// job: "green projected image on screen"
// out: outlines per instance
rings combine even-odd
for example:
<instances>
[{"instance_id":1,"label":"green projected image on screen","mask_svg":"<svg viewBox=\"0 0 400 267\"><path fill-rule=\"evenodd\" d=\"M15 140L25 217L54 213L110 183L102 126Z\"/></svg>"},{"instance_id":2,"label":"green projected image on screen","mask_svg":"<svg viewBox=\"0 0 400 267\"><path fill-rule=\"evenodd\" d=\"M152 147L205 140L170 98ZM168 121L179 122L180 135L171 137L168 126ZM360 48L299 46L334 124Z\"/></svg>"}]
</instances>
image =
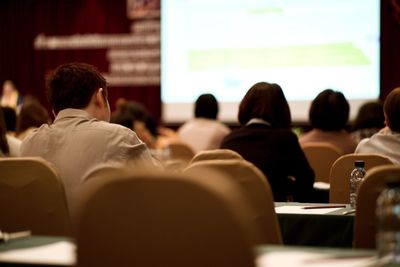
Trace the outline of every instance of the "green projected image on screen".
<instances>
[{"instance_id":1,"label":"green projected image on screen","mask_svg":"<svg viewBox=\"0 0 400 267\"><path fill-rule=\"evenodd\" d=\"M323 66L343 66L368 65L372 63L365 54L358 48L351 43L341 43L337 44L315 45L285 46L258 48L219 49L199 50L193 50L189 51L188 59L189 63L188 66L190 71L236 66L247 69L258 68L295 67L301 67L310 66L314 67Z\"/></svg>"}]
</instances>

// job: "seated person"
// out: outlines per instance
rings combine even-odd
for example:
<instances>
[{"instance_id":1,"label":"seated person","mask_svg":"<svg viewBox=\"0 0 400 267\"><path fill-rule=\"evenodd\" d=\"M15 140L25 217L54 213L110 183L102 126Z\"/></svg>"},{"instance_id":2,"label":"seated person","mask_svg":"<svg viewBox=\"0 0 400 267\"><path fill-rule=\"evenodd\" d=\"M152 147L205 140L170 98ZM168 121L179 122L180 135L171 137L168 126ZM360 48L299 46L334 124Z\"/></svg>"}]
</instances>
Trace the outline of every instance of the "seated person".
<instances>
[{"instance_id":1,"label":"seated person","mask_svg":"<svg viewBox=\"0 0 400 267\"><path fill-rule=\"evenodd\" d=\"M135 131L138 136L149 148L154 149L161 149L177 138L176 133L172 129L161 127L157 127L156 121L150 112L146 108L145 106L140 103L133 101L129 101L120 97L117 101L116 109L113 113L111 117L111 122L122 125Z\"/></svg>"},{"instance_id":2,"label":"seated person","mask_svg":"<svg viewBox=\"0 0 400 267\"><path fill-rule=\"evenodd\" d=\"M14 83L10 80L6 80L3 84L2 95L1 93L0 101L0 105L3 107L9 107L14 109L18 114L20 106L21 105L23 101L23 97L22 96L17 89Z\"/></svg>"},{"instance_id":3,"label":"seated person","mask_svg":"<svg viewBox=\"0 0 400 267\"><path fill-rule=\"evenodd\" d=\"M24 101L22 105L17 119L16 130L15 135L18 139L23 140L30 132L39 127L43 124L47 124L50 123L50 118L47 111L40 103L37 99L31 96L25 96Z\"/></svg>"},{"instance_id":4,"label":"seated person","mask_svg":"<svg viewBox=\"0 0 400 267\"><path fill-rule=\"evenodd\" d=\"M385 120L383 110L383 103L380 101L370 101L372 102L367 102L362 105L359 110L356 117L352 130L351 135L358 144L362 139L370 137L374 134L378 132L385 127L384 122Z\"/></svg>"},{"instance_id":5,"label":"seated person","mask_svg":"<svg viewBox=\"0 0 400 267\"><path fill-rule=\"evenodd\" d=\"M387 126L386 128L375 134L372 137L361 140L354 152L359 154L366 153L376 153L384 155L388 157L396 164L400 164L400 86L391 91L386 98L384 104L384 110L385 122Z\"/></svg>"},{"instance_id":6,"label":"seated person","mask_svg":"<svg viewBox=\"0 0 400 267\"><path fill-rule=\"evenodd\" d=\"M195 153L204 150L215 149L219 148L222 140L230 131L228 127L219 121L217 119L219 108L217 100L212 94L201 94L195 102L194 118L186 122L178 129L177 133L180 140L190 146Z\"/></svg>"},{"instance_id":7,"label":"seated person","mask_svg":"<svg viewBox=\"0 0 400 267\"><path fill-rule=\"evenodd\" d=\"M344 95L340 92L327 89L318 94L318 96L312 101L309 113L309 117L311 125L314 128L300 137L299 141L301 145L303 145L309 142L324 142L329 143L337 147L345 154L353 153L357 145L349 133L345 130L348 121L350 108L349 104Z\"/></svg>"},{"instance_id":8,"label":"seated person","mask_svg":"<svg viewBox=\"0 0 400 267\"><path fill-rule=\"evenodd\" d=\"M24 139L21 146L21 156L39 156L54 164L58 170L64 185L69 208L73 222L79 204L77 193L86 172L100 164L109 163L123 163L135 159L140 165L153 164L153 160L146 145L136 137L136 133L125 127L115 124L109 123L110 113L106 81L97 69L90 65L82 63L67 63L58 67L47 79L48 99L56 117L53 124L44 124L35 130Z\"/></svg>"},{"instance_id":9,"label":"seated person","mask_svg":"<svg viewBox=\"0 0 400 267\"><path fill-rule=\"evenodd\" d=\"M271 187L275 201L286 201L292 196L294 201L305 202L312 202L314 198L313 193L314 173L309 164L299 144L297 136L291 131L291 116L289 106L280 85L261 82L252 86L245 95L239 106L238 118L242 127L233 131L225 137L221 144L221 148L231 149L237 152L246 160L251 162L261 170L267 178Z\"/></svg>"}]
</instances>

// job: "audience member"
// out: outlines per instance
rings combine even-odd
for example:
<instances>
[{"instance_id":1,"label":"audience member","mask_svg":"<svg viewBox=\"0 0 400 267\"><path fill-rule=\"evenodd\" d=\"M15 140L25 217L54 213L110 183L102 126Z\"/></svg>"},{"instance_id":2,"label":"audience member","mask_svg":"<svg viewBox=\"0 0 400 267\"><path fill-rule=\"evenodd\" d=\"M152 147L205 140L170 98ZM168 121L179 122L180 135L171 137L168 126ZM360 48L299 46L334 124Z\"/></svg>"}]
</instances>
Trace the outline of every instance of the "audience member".
<instances>
[{"instance_id":1,"label":"audience member","mask_svg":"<svg viewBox=\"0 0 400 267\"><path fill-rule=\"evenodd\" d=\"M383 109L383 103L380 101L370 101L372 102L367 102L362 105L358 111L352 130L351 134L356 143L359 143L362 139L370 137L376 133L380 130L385 127L384 121L385 121Z\"/></svg>"},{"instance_id":2,"label":"audience member","mask_svg":"<svg viewBox=\"0 0 400 267\"><path fill-rule=\"evenodd\" d=\"M318 94L318 96L312 101L309 113L309 117L311 125L314 128L300 137L299 141L301 145L311 142L325 142L334 145L340 149L343 154L353 153L357 144L346 130L346 126L348 121L350 108L349 104L344 95L340 92L327 89Z\"/></svg>"},{"instance_id":3,"label":"audience member","mask_svg":"<svg viewBox=\"0 0 400 267\"><path fill-rule=\"evenodd\" d=\"M260 82L252 86L244 97L239 106L238 118L242 128L233 131L222 140L221 148L231 149L237 152L245 159L251 162L259 168L266 176L271 186L275 201L287 201L291 195L294 201L306 202L313 201L313 193L314 173L309 164L301 148L297 137L291 130L291 116L289 107L287 101L281 88L278 84L272 84L264 82Z\"/></svg>"},{"instance_id":4,"label":"audience member","mask_svg":"<svg viewBox=\"0 0 400 267\"><path fill-rule=\"evenodd\" d=\"M7 133L7 131L5 122L2 109L0 109L0 157L9 156L16 157L20 155L20 149L21 141Z\"/></svg>"},{"instance_id":5,"label":"audience member","mask_svg":"<svg viewBox=\"0 0 400 267\"><path fill-rule=\"evenodd\" d=\"M389 93L385 100L383 109L384 109L385 122L388 127L375 134L372 137L361 140L356 149L355 153L361 154L364 153L376 153L384 155L390 158L395 164L400 164L400 87L397 87Z\"/></svg>"},{"instance_id":6,"label":"audience member","mask_svg":"<svg viewBox=\"0 0 400 267\"><path fill-rule=\"evenodd\" d=\"M148 110L146 109L144 105L134 101L128 101L126 100L122 102L119 98L118 102L117 109L112 115L111 118L111 122L114 123L119 124L135 131L139 138L150 148L157 148L157 133L155 120Z\"/></svg>"},{"instance_id":7,"label":"audience member","mask_svg":"<svg viewBox=\"0 0 400 267\"><path fill-rule=\"evenodd\" d=\"M58 67L47 79L48 99L56 117L52 125L44 124L25 138L21 147L21 155L26 156L39 156L54 164L58 169L65 187L67 200L73 220L79 206L77 195L81 182L86 173L100 164L111 163L115 164L136 160L138 165L153 164L152 158L146 145L138 139L133 131L125 127L110 123L110 110L107 93L106 80L93 66L83 63L67 63Z\"/></svg>"},{"instance_id":8,"label":"audience member","mask_svg":"<svg viewBox=\"0 0 400 267\"><path fill-rule=\"evenodd\" d=\"M23 99L19 92L18 91L14 83L10 80L6 80L3 84L3 86L1 98L0 105L4 107L10 107L14 109L18 112L19 108L22 103Z\"/></svg>"},{"instance_id":9,"label":"audience member","mask_svg":"<svg viewBox=\"0 0 400 267\"><path fill-rule=\"evenodd\" d=\"M201 94L195 102L194 114L194 118L183 124L177 131L179 139L190 146L195 153L200 151L219 148L222 140L230 131L228 127L219 121L217 119L219 108L218 102L214 95L210 94Z\"/></svg>"},{"instance_id":10,"label":"audience member","mask_svg":"<svg viewBox=\"0 0 400 267\"><path fill-rule=\"evenodd\" d=\"M22 140L31 132L35 129L39 127L43 124L47 124L50 123L50 118L47 111L40 103L36 98L32 97L28 97L26 96L17 119L17 125L15 135L18 139Z\"/></svg>"}]
</instances>

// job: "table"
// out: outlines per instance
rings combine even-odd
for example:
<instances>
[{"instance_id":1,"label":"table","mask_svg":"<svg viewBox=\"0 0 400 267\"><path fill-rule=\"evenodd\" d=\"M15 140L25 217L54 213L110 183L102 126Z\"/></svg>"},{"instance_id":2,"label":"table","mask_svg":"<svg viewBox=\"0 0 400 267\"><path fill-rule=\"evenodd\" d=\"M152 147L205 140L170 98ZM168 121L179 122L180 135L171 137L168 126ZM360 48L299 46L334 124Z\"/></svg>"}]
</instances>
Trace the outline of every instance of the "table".
<instances>
[{"instance_id":1,"label":"table","mask_svg":"<svg viewBox=\"0 0 400 267\"><path fill-rule=\"evenodd\" d=\"M71 266L75 265L76 259L76 247L73 240L71 238L63 237L37 236L28 237L11 240L5 243L0 243L0 266L44 266L48 267L53 266Z\"/></svg>"},{"instance_id":2,"label":"table","mask_svg":"<svg viewBox=\"0 0 400 267\"><path fill-rule=\"evenodd\" d=\"M269 245L260 245L255 248L255 259L257 267L276 267L285 266L297 267L306 265L316 267L321 266L325 267L336 266L346 267L361 266L375 266L376 258L376 250L340 249L313 247L285 246ZM72 239L61 237L33 236L14 240L6 243L0 244L0 266L39 266L70 267L75 265L76 261L76 248ZM55 253L48 253L44 255L38 255L32 258L32 253L27 250L20 250L21 249L36 249L35 254L40 248L40 246L56 245L64 244L64 246L58 246ZM8 252L17 252L16 249L19 250L19 255L13 255L19 257L12 259L6 257Z\"/></svg>"},{"instance_id":3,"label":"table","mask_svg":"<svg viewBox=\"0 0 400 267\"><path fill-rule=\"evenodd\" d=\"M337 249L316 247L310 248L311 247L276 246L266 245L264 246L259 246L255 248L256 260L256 266L259 267L284 267L288 266L293 267L310 266L317 267L321 266L326 267L334 267L339 266L344 267L367 266L371 267L374 266L378 266L377 255L376 250L369 250L351 249L347 248L343 249Z\"/></svg>"},{"instance_id":4,"label":"table","mask_svg":"<svg viewBox=\"0 0 400 267\"><path fill-rule=\"evenodd\" d=\"M348 204L343 208L333 209L325 214L310 214L318 210L307 210L311 212L308 215L306 210L300 214L298 213L277 213L278 220L280 225L283 241L285 245L315 246L324 247L352 247L353 231L354 213L345 215L344 213L350 211L351 209ZM275 204L276 208L285 206L289 207L304 206L316 206L327 207L338 204L293 203L277 202Z\"/></svg>"}]
</instances>

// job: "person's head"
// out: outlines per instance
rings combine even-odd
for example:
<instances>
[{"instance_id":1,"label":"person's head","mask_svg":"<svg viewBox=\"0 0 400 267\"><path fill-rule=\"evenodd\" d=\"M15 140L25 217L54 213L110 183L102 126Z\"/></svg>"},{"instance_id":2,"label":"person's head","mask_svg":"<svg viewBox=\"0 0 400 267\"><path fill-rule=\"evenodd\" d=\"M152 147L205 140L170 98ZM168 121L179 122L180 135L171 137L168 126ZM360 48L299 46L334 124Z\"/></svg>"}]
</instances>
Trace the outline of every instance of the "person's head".
<instances>
[{"instance_id":1,"label":"person's head","mask_svg":"<svg viewBox=\"0 0 400 267\"><path fill-rule=\"evenodd\" d=\"M291 116L289 106L282 90L278 84L263 82L259 82L252 86L248 91L242 100L239 106L238 120L243 126L253 118L257 118L262 119L270 123L273 128L291 128Z\"/></svg>"},{"instance_id":2,"label":"person's head","mask_svg":"<svg viewBox=\"0 0 400 267\"><path fill-rule=\"evenodd\" d=\"M396 87L398 88L393 89L387 96L384 103L384 108L385 120L386 124L391 130L396 132L400 132L400 87Z\"/></svg>"},{"instance_id":3,"label":"person's head","mask_svg":"<svg viewBox=\"0 0 400 267\"><path fill-rule=\"evenodd\" d=\"M31 99L30 101L26 101L22 106L17 120L16 134L17 136L24 131L32 127L38 127L42 125L50 122L50 118L46 109L41 105L39 101L35 99Z\"/></svg>"},{"instance_id":4,"label":"person's head","mask_svg":"<svg viewBox=\"0 0 400 267\"><path fill-rule=\"evenodd\" d=\"M6 80L3 84L3 87L2 92L3 96L9 96L15 92L17 91L15 84L10 80Z\"/></svg>"},{"instance_id":5,"label":"person's head","mask_svg":"<svg viewBox=\"0 0 400 267\"><path fill-rule=\"evenodd\" d=\"M348 102L345 97L341 92L335 91L331 89L327 89L318 94L318 95L312 102L309 112L309 116L310 122L312 127L318 129L325 131L338 131L346 128L349 116L350 107Z\"/></svg>"},{"instance_id":6,"label":"person's head","mask_svg":"<svg viewBox=\"0 0 400 267\"><path fill-rule=\"evenodd\" d=\"M385 121L383 109L383 103L380 101L370 101L372 102L367 102L362 105L359 109L356 118L354 122L353 130L363 129L370 128L383 128L384 126L384 121Z\"/></svg>"},{"instance_id":7,"label":"person's head","mask_svg":"<svg viewBox=\"0 0 400 267\"><path fill-rule=\"evenodd\" d=\"M55 114L62 110L67 108L84 109L94 117L101 120L109 121L110 117L110 111L107 92L107 84L105 79L95 67L91 65L83 63L68 63L58 66L53 73L48 76L47 81L47 87L48 99L52 107Z\"/></svg>"},{"instance_id":8,"label":"person's head","mask_svg":"<svg viewBox=\"0 0 400 267\"><path fill-rule=\"evenodd\" d=\"M195 107L194 114L196 118L216 119L218 114L219 109L218 102L214 95L210 94L201 94L197 99L195 103Z\"/></svg>"}]
</instances>

